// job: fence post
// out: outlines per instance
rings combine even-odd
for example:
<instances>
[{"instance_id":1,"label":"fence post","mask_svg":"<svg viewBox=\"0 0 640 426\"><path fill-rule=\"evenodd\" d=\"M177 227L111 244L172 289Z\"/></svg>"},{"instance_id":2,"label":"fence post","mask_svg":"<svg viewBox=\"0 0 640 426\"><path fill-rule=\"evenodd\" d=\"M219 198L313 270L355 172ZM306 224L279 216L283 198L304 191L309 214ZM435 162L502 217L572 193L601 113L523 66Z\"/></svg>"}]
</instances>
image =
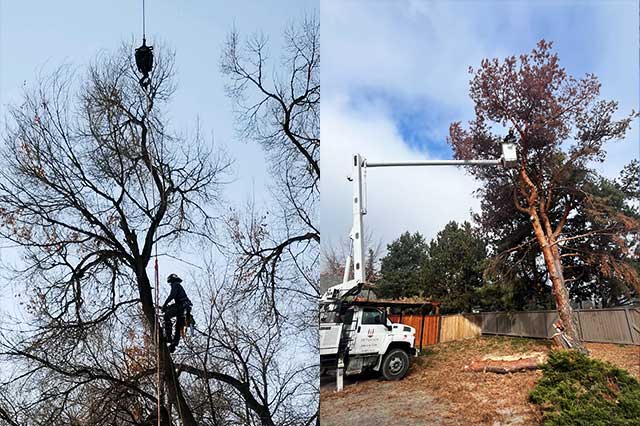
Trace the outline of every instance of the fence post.
<instances>
[{"instance_id":1,"label":"fence post","mask_svg":"<svg viewBox=\"0 0 640 426\"><path fill-rule=\"evenodd\" d=\"M632 330L631 331L631 336L633 336L633 333L634 331L640 335L640 327L637 323L636 325L635 320L631 326ZM639 313L640 315L640 309L634 308L633 311ZM635 317L631 317L632 319ZM633 340L633 337L632 338Z\"/></svg>"},{"instance_id":2,"label":"fence post","mask_svg":"<svg viewBox=\"0 0 640 426\"><path fill-rule=\"evenodd\" d=\"M421 352L423 350L424 328L425 312L424 308L422 309L421 310L421 324L420 343L420 348Z\"/></svg>"},{"instance_id":3,"label":"fence post","mask_svg":"<svg viewBox=\"0 0 640 426\"><path fill-rule=\"evenodd\" d=\"M581 320L580 314L580 310L575 310L579 329L580 336L580 340L583 341L584 341L584 337Z\"/></svg>"},{"instance_id":4,"label":"fence post","mask_svg":"<svg viewBox=\"0 0 640 426\"><path fill-rule=\"evenodd\" d=\"M634 331L631 326L629 318L629 309L625 307L624 309L625 317L629 332L632 344L634 344L635 343L634 338Z\"/></svg>"}]
</instances>

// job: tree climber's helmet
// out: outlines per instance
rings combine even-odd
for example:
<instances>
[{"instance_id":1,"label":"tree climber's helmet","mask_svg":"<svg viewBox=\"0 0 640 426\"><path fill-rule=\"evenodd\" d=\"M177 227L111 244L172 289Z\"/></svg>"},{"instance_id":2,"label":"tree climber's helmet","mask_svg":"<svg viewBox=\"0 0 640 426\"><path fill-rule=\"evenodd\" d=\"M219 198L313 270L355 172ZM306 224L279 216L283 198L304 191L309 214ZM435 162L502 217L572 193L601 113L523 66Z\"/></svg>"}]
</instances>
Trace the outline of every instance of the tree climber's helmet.
<instances>
[{"instance_id":1,"label":"tree climber's helmet","mask_svg":"<svg viewBox=\"0 0 640 426\"><path fill-rule=\"evenodd\" d=\"M182 282L182 279L178 276L175 274L173 273L168 276L167 281L169 283L178 283Z\"/></svg>"}]
</instances>

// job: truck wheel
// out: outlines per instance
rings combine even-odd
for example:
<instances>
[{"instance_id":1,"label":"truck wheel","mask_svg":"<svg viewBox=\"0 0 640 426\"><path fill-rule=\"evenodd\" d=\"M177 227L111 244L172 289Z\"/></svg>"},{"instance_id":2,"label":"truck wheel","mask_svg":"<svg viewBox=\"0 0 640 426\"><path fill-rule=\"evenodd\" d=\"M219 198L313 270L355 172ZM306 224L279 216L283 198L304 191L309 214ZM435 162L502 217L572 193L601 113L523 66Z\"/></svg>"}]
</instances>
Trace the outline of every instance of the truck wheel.
<instances>
[{"instance_id":1,"label":"truck wheel","mask_svg":"<svg viewBox=\"0 0 640 426\"><path fill-rule=\"evenodd\" d=\"M384 357L382 365L382 375L387 380L400 380L405 376L409 368L410 362L409 354L402 349L397 348L389 351Z\"/></svg>"}]
</instances>

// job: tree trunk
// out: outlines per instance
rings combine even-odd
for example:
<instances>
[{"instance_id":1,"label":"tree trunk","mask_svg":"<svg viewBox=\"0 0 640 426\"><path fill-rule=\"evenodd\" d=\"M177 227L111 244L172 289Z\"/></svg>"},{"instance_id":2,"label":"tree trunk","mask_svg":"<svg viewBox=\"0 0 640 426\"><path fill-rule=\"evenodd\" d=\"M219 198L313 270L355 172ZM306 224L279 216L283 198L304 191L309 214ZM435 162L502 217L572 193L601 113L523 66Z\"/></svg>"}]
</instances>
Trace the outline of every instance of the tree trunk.
<instances>
[{"instance_id":1,"label":"tree trunk","mask_svg":"<svg viewBox=\"0 0 640 426\"><path fill-rule=\"evenodd\" d=\"M160 347L162 355L163 363L162 367L166 373L164 378L166 383L169 388L171 393L174 393L177 404L178 413L183 426L198 426L191 410L184 397L181 386L178 380L178 378L175 372L175 367L167 347L162 341Z\"/></svg>"},{"instance_id":2,"label":"tree trunk","mask_svg":"<svg viewBox=\"0 0 640 426\"><path fill-rule=\"evenodd\" d=\"M560 259L560 251L554 240L552 235L546 235L540 221L538 213L534 208L530 208L530 216L535 236L542 250L543 256L552 284L552 293L554 297L558 314L562 322L565 329L565 333L574 348L580 352L588 354L587 350L580 338L573 317L573 310L570 304L570 297L565 284L562 265Z\"/></svg>"},{"instance_id":3,"label":"tree trunk","mask_svg":"<svg viewBox=\"0 0 640 426\"><path fill-rule=\"evenodd\" d=\"M170 391L175 393L179 415L183 426L198 426L191 410L185 399L179 382L175 373L175 368L166 344L165 338L162 332L159 335L158 348L160 352L160 361L161 374L164 378L164 382ZM150 327L159 327L161 326L155 317L155 309L151 289L151 284L149 280L144 266L139 265L137 273L138 287L144 315Z\"/></svg>"}]
</instances>

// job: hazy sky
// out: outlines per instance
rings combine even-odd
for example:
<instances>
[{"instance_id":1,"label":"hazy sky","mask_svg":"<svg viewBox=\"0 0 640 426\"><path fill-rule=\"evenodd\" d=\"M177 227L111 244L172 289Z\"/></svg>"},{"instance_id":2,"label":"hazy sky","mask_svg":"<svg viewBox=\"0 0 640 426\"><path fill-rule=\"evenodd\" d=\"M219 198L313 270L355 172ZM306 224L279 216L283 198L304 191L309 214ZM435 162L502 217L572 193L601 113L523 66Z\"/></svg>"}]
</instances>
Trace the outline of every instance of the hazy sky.
<instances>
[{"instance_id":1,"label":"hazy sky","mask_svg":"<svg viewBox=\"0 0 640 426\"><path fill-rule=\"evenodd\" d=\"M638 84L639 44L638 1L455 1L443 2L421 1L357 1L321 0L323 101L321 129L322 139L321 233L324 245L347 237L351 226L351 187L345 178L350 172L350 155L357 151L370 161L451 158L451 151L445 141L450 123L472 119L473 106L468 96L469 66L478 67L482 58L504 57L529 52L541 38L552 41L562 64L569 74L580 77L589 72L596 73L602 84L601 97L619 101L622 113L638 110L639 88ZM470 210L479 210L479 202L472 194L477 185L472 178L456 167L368 170L368 213L365 219L366 231L386 244L405 231L420 231L430 240L451 218L460 221L470 218ZM606 175L613 176L632 158L638 158L639 144L637 121L627 140L609 145L609 159L597 168Z\"/></svg>"},{"instance_id":2,"label":"hazy sky","mask_svg":"<svg viewBox=\"0 0 640 426\"><path fill-rule=\"evenodd\" d=\"M174 130L179 131L194 129L198 117L205 135L215 135L215 142L226 149L235 160L234 182L228 186L224 194L231 205L241 206L254 194L258 203L268 200L265 189L268 182L262 149L258 145L241 141L236 137L232 103L224 92L225 77L219 71L220 55L227 34L235 27L243 37L261 32L268 36L271 44L272 59L279 60L282 35L286 26L309 14L318 13L318 2L314 0L260 1L194 1L147 0L147 40L150 45L163 44L176 51L177 90L167 112ZM18 102L24 89L32 86L39 74L45 75L62 64L69 64L81 70L101 52L116 51L124 41L140 45L142 36L141 20L142 1L123 0L101 1L18 1L0 0L0 118L3 123L7 104ZM187 276L195 270L188 265L165 258L161 260L161 280L173 271ZM0 281L0 294L6 293L4 303L8 305L15 303L13 285ZM2 250L2 261L12 261L15 257L15 251ZM195 263L200 263L198 259L184 253L173 253ZM172 247L160 247L159 252L172 252ZM160 294L166 296L168 289L165 284Z\"/></svg>"}]
</instances>

